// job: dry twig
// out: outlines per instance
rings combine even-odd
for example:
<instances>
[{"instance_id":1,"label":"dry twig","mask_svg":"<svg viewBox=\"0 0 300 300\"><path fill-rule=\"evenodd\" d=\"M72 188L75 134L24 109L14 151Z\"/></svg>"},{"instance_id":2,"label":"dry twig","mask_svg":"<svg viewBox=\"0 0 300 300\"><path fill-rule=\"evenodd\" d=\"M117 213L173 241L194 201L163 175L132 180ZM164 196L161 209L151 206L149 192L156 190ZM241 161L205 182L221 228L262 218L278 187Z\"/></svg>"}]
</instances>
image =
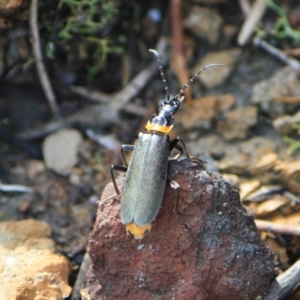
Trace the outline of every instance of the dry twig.
<instances>
[{"instance_id":1,"label":"dry twig","mask_svg":"<svg viewBox=\"0 0 300 300\"><path fill-rule=\"evenodd\" d=\"M300 282L299 277L300 279L300 260L299 260L294 264L287 270L283 273L281 274L272 282L268 292L266 300L279 300L286 299L286 297L292 293L298 287L299 287Z\"/></svg>"},{"instance_id":2,"label":"dry twig","mask_svg":"<svg viewBox=\"0 0 300 300\"><path fill-rule=\"evenodd\" d=\"M186 59L184 53L183 45L184 43L183 39L182 16L182 4L181 0L171 0L171 9L172 31L173 36L172 43L173 48L172 55L172 67L176 74L179 80L181 86L183 86L188 82L190 78L189 73L186 67ZM190 89L185 89L185 101L188 105L192 103L192 98L191 94Z\"/></svg>"},{"instance_id":3,"label":"dry twig","mask_svg":"<svg viewBox=\"0 0 300 300\"><path fill-rule=\"evenodd\" d=\"M117 112L123 109L127 106L129 101L134 97L147 85L149 81L159 70L157 66L157 62L156 61L152 63L147 68L143 70L127 85L119 92L116 94L110 102L109 107ZM167 64L168 58L166 52L167 41L163 37L159 42L156 50L160 53L163 58L161 62L163 66Z\"/></svg>"},{"instance_id":4,"label":"dry twig","mask_svg":"<svg viewBox=\"0 0 300 300\"><path fill-rule=\"evenodd\" d=\"M248 0L239 0L239 2L240 8L244 15L244 16L248 16L250 12L251 8L251 6Z\"/></svg>"},{"instance_id":5,"label":"dry twig","mask_svg":"<svg viewBox=\"0 0 300 300\"><path fill-rule=\"evenodd\" d=\"M10 192L15 193L32 193L35 191L31 188L26 186L14 184L4 184L0 182L0 191L8 193Z\"/></svg>"},{"instance_id":6,"label":"dry twig","mask_svg":"<svg viewBox=\"0 0 300 300\"><path fill-rule=\"evenodd\" d=\"M159 70L157 66L157 62L155 60L150 66L143 70L122 90L113 96L111 100L99 93L93 93L89 99L92 100L106 103L109 101L109 105L90 105L64 120L52 121L36 129L31 129L19 134L18 137L26 140L39 138L50 133L66 126L71 126L76 123L90 124L115 124L120 125L120 119L117 114L121 110L125 110L132 113L143 115L147 115L144 109L138 108L137 106L127 103L147 85L149 81ZM158 44L157 48L164 58L161 63L165 65L168 60L167 54L165 53L167 42L163 37ZM73 87L72 89L82 96L87 97L88 91L85 89L78 87Z\"/></svg>"},{"instance_id":7,"label":"dry twig","mask_svg":"<svg viewBox=\"0 0 300 300\"><path fill-rule=\"evenodd\" d=\"M91 91L84 87L76 86L71 86L70 89L73 92L91 101L100 103L109 104L113 96L108 95L104 93L97 91ZM148 110L145 108L138 106L134 104L128 103L123 109L125 112L130 113L141 116L144 116L148 114Z\"/></svg>"},{"instance_id":8,"label":"dry twig","mask_svg":"<svg viewBox=\"0 0 300 300\"><path fill-rule=\"evenodd\" d=\"M285 63L298 72L300 72L300 62L297 60L291 57L290 57L284 52L268 43L257 37L253 40L254 45L259 46L275 57L281 61Z\"/></svg>"},{"instance_id":9,"label":"dry twig","mask_svg":"<svg viewBox=\"0 0 300 300\"><path fill-rule=\"evenodd\" d=\"M281 95L277 97L276 96L276 100L283 103L288 104L298 104L300 101L300 95L296 96L289 96Z\"/></svg>"},{"instance_id":10,"label":"dry twig","mask_svg":"<svg viewBox=\"0 0 300 300\"><path fill-rule=\"evenodd\" d=\"M71 299L72 300L80 300L81 298L80 294L80 290L83 289L87 272L91 263L91 261L88 253L86 252L83 259L78 275L72 292Z\"/></svg>"},{"instance_id":11,"label":"dry twig","mask_svg":"<svg viewBox=\"0 0 300 300\"><path fill-rule=\"evenodd\" d=\"M32 36L31 39L33 51L34 56L38 74L40 81L51 110L54 115L58 118L60 117L59 111L56 100L49 78L44 64L43 59L42 53L40 45L40 39L38 27L38 0L31 0L30 11L30 17L29 15L31 32Z\"/></svg>"},{"instance_id":12,"label":"dry twig","mask_svg":"<svg viewBox=\"0 0 300 300\"><path fill-rule=\"evenodd\" d=\"M244 46L246 44L254 30L255 26L257 26L257 25L263 16L267 6L267 1L265 0L256 0L251 9L241 29L237 39L238 43L240 46Z\"/></svg>"},{"instance_id":13,"label":"dry twig","mask_svg":"<svg viewBox=\"0 0 300 300\"><path fill-rule=\"evenodd\" d=\"M255 220L255 221L258 231L262 231L271 232L276 234L291 235L300 236L300 226L284 224L280 224L272 222L261 220Z\"/></svg>"}]
</instances>

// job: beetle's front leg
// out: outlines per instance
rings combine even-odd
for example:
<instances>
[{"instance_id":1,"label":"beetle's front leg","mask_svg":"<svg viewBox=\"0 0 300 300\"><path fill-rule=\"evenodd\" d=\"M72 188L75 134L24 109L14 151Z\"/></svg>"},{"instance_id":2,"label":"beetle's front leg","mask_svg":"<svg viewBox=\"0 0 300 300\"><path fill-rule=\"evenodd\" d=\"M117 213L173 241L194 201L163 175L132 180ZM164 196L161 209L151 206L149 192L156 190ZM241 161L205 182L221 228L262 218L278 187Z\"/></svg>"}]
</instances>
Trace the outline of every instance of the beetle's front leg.
<instances>
[{"instance_id":1,"label":"beetle's front leg","mask_svg":"<svg viewBox=\"0 0 300 300\"><path fill-rule=\"evenodd\" d=\"M184 142L183 141L180 137L176 137L170 144L170 151L174 149L175 148L181 152L173 158L178 160L182 154L183 153L187 158L188 159L192 160L195 163L199 164L201 167L201 168L205 169L205 167L206 161L193 157L191 157ZM177 145L180 141L181 145Z\"/></svg>"},{"instance_id":2,"label":"beetle's front leg","mask_svg":"<svg viewBox=\"0 0 300 300\"><path fill-rule=\"evenodd\" d=\"M181 138L179 137L175 138L172 142L171 140L170 147L170 152L175 148L180 151L182 152L180 153L178 159L182 154L182 153L188 158L190 158L190 155L187 149L185 144ZM180 141L182 146L178 145L178 144Z\"/></svg>"}]
</instances>

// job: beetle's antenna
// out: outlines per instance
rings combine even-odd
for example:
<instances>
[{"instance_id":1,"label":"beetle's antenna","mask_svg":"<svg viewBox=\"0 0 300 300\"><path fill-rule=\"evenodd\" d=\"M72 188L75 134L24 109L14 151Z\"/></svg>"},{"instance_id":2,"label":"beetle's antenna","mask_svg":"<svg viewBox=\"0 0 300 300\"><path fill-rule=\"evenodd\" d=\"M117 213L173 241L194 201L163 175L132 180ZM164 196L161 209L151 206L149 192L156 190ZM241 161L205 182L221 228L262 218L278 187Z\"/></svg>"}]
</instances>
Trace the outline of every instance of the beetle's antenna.
<instances>
[{"instance_id":1,"label":"beetle's antenna","mask_svg":"<svg viewBox=\"0 0 300 300\"><path fill-rule=\"evenodd\" d=\"M192 83L193 83L194 80L205 70L211 67L220 66L225 66L221 64L210 64L205 66L202 69L196 73L188 82L188 83L184 85L184 86L179 92L176 96L176 97L180 98L183 94L184 90Z\"/></svg>"},{"instance_id":2,"label":"beetle's antenna","mask_svg":"<svg viewBox=\"0 0 300 300\"><path fill-rule=\"evenodd\" d=\"M160 73L164 86L166 92L167 100L171 99L170 98L170 95L169 90L166 79L161 62L161 60L159 54L156 50L150 49L148 50L153 53L154 53L155 57L156 56L159 68Z\"/></svg>"}]
</instances>

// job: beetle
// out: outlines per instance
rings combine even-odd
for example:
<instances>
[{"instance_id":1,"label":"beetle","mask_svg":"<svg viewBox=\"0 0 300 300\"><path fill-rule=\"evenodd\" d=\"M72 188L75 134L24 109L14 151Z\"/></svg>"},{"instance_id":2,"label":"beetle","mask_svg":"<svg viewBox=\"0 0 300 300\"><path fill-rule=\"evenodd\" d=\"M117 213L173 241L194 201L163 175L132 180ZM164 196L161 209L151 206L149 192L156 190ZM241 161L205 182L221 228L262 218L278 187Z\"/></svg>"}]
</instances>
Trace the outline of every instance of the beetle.
<instances>
[{"instance_id":1,"label":"beetle","mask_svg":"<svg viewBox=\"0 0 300 300\"><path fill-rule=\"evenodd\" d=\"M222 66L218 64L211 64L204 67L189 80L176 96L171 97L169 91L159 55L155 50L149 49L156 57L166 93L166 100L160 104L159 111L150 118L145 127L147 131L146 133L140 133L136 141L135 145L122 145L121 150L121 155L124 166L116 165L111 165L111 175L114 187L118 195L121 195L115 180L113 171L116 170L126 172L125 181L121 197L121 206L120 213L122 223L126 225L126 230L132 234L135 239L142 239L146 233L151 230L152 224L160 209L164 193L167 180L168 162L171 151L176 147L180 152L179 157L183 152L188 159L190 156L183 141L178 137L171 141L168 134L171 130L174 124L174 116L180 107L181 104L184 99L183 92L205 69L216 66ZM129 165L125 158L124 151L134 151ZM171 186L178 190L179 185L175 182L171 182ZM178 191L176 204L174 210L176 212L178 202L179 192Z\"/></svg>"}]
</instances>

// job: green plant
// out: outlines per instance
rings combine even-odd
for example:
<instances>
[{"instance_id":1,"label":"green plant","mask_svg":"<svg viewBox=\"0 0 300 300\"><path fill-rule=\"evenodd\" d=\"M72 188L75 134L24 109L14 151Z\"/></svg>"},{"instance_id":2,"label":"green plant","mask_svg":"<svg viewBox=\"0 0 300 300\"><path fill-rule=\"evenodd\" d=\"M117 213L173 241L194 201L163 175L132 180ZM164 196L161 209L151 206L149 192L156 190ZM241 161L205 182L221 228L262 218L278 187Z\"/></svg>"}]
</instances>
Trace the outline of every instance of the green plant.
<instances>
[{"instance_id":1,"label":"green plant","mask_svg":"<svg viewBox=\"0 0 300 300\"><path fill-rule=\"evenodd\" d=\"M272 0L268 0L268 5L271 9L277 13L278 17L278 18L273 28L272 27L272 32L273 36L277 39L284 39L289 38L296 42L300 42L300 31L298 30L293 29L290 23L286 13L285 10L278 5Z\"/></svg>"},{"instance_id":2,"label":"green plant","mask_svg":"<svg viewBox=\"0 0 300 300\"><path fill-rule=\"evenodd\" d=\"M66 5L69 9L71 13L67 19L64 28L62 28L58 34L59 38L67 40L71 38L74 34L78 34L86 36L94 35L105 26L112 22L118 11L114 6L114 2L109 2L105 3L98 0L92 0L88 1L80 0L60 0L59 7Z\"/></svg>"},{"instance_id":3,"label":"green plant","mask_svg":"<svg viewBox=\"0 0 300 300\"><path fill-rule=\"evenodd\" d=\"M295 139L288 137L284 137L284 141L288 143L289 145L290 143L290 146L288 150L289 153L292 153L297 150L300 149L300 140ZM300 134L300 124L295 124L294 123L293 128L297 129L297 133Z\"/></svg>"},{"instance_id":4,"label":"green plant","mask_svg":"<svg viewBox=\"0 0 300 300\"><path fill-rule=\"evenodd\" d=\"M49 41L46 48L47 57L51 59L55 59L55 54L58 47L66 53L68 57L80 63L86 71L87 78L92 79L99 71L103 71L105 68L108 54L112 54L121 55L124 51L125 37L121 35L114 37L109 36L110 29L114 25L116 17L119 12L117 8L118 4L117 0L113 1L97 0L60 0L58 6L58 11L63 12L56 21L55 30L55 36L52 41Z\"/></svg>"}]
</instances>

